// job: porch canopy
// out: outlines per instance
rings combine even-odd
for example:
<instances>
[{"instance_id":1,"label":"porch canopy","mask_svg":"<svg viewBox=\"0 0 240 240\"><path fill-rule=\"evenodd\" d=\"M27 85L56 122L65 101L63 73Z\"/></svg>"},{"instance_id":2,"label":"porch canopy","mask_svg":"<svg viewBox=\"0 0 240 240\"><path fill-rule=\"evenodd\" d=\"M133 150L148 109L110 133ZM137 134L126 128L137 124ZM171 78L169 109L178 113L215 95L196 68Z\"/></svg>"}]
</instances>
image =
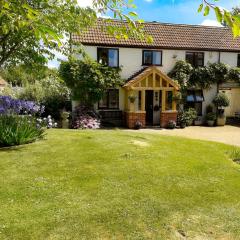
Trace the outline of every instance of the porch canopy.
<instances>
[{"instance_id":1,"label":"porch canopy","mask_svg":"<svg viewBox=\"0 0 240 240\"><path fill-rule=\"evenodd\" d=\"M132 110L131 108L131 104L129 100L129 96L133 96L137 97L136 93L141 92L140 99L141 97L141 102L138 104L140 108L138 111L145 111L145 91L148 90L160 91L161 89L162 95L161 93L162 112L169 110L166 105L166 101L169 96L169 93L171 93L171 96L175 96L177 91L179 90L179 86L178 83L173 80L161 71L155 66L150 66L152 67L148 67L141 70L130 78L127 83L123 86L125 88L126 92L126 109L136 112L136 106L132 106ZM172 100L172 105L171 110L176 111L176 103L173 98Z\"/></svg>"}]
</instances>

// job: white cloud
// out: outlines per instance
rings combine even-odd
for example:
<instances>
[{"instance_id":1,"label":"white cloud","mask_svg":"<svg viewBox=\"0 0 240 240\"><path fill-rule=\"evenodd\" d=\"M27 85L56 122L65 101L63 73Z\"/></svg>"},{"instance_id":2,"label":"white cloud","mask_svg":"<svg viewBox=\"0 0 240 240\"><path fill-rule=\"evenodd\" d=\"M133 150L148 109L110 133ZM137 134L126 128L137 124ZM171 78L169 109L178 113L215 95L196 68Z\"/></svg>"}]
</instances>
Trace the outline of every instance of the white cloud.
<instances>
[{"instance_id":1,"label":"white cloud","mask_svg":"<svg viewBox=\"0 0 240 240\"><path fill-rule=\"evenodd\" d=\"M152 2L152 0L143 0L147 2Z\"/></svg>"},{"instance_id":2,"label":"white cloud","mask_svg":"<svg viewBox=\"0 0 240 240\"><path fill-rule=\"evenodd\" d=\"M218 21L209 19L206 19L200 24L206 26L211 26L222 27L222 26Z\"/></svg>"}]
</instances>

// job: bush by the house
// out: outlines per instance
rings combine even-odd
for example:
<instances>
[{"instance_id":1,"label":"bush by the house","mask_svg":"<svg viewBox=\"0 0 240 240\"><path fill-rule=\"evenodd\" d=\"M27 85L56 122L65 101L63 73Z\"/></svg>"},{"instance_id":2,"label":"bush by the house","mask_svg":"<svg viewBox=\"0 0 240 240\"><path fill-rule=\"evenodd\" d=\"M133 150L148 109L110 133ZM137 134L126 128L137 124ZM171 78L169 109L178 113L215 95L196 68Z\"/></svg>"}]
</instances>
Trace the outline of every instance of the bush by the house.
<instances>
[{"instance_id":1,"label":"bush by the house","mask_svg":"<svg viewBox=\"0 0 240 240\"><path fill-rule=\"evenodd\" d=\"M206 114L206 120L209 121L215 121L216 119L216 113L212 112L210 112Z\"/></svg>"},{"instance_id":2,"label":"bush by the house","mask_svg":"<svg viewBox=\"0 0 240 240\"><path fill-rule=\"evenodd\" d=\"M44 132L46 128L56 127L56 123L52 119L50 116L47 118L42 119L41 115L44 111L44 107L39 105L32 101L26 101L22 100L14 99L8 96L0 96L0 147L19 145L28 143L33 142L40 139L44 136Z\"/></svg>"},{"instance_id":3,"label":"bush by the house","mask_svg":"<svg viewBox=\"0 0 240 240\"><path fill-rule=\"evenodd\" d=\"M54 119L58 120L61 118L60 115L62 110L65 110L70 111L71 109L70 95L70 91L66 86L64 82L56 76L50 76L40 81L36 81L34 84L30 84L23 88L23 90L18 94L18 98L25 100L29 100L34 101L40 104L45 106L45 110L44 115L46 117L50 114Z\"/></svg>"},{"instance_id":4,"label":"bush by the house","mask_svg":"<svg viewBox=\"0 0 240 240\"><path fill-rule=\"evenodd\" d=\"M76 108L73 114L74 118L73 119L73 128L76 129L96 129L100 128L100 119L97 113L93 110L88 107L84 106L80 106Z\"/></svg>"},{"instance_id":5,"label":"bush by the house","mask_svg":"<svg viewBox=\"0 0 240 240\"><path fill-rule=\"evenodd\" d=\"M197 113L195 109L194 108L191 108L187 109L184 113L184 117L186 122L186 126L190 126L194 123L193 122L197 117Z\"/></svg>"},{"instance_id":6,"label":"bush by the house","mask_svg":"<svg viewBox=\"0 0 240 240\"><path fill-rule=\"evenodd\" d=\"M225 93L220 92L220 94L219 92L215 98L214 98L213 102L217 108L221 108L228 107L230 103L230 101L228 97Z\"/></svg>"}]
</instances>

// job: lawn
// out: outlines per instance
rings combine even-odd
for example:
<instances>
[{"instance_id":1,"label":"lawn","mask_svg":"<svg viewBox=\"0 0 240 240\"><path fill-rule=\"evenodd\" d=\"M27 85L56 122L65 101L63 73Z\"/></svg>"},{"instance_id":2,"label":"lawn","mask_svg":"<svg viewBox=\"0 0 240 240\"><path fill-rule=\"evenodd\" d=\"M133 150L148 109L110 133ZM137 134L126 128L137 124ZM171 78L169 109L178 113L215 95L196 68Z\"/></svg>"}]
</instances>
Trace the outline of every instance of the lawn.
<instances>
[{"instance_id":1,"label":"lawn","mask_svg":"<svg viewBox=\"0 0 240 240\"><path fill-rule=\"evenodd\" d=\"M167 137L153 134L116 130L82 131L66 130L50 130L44 140L31 144L9 149L0 149L0 239L22 240L35 239L45 240L74 239L196 239L240 239L240 165L232 162L227 154L233 147L217 143L200 141L174 137Z\"/></svg>"}]
</instances>

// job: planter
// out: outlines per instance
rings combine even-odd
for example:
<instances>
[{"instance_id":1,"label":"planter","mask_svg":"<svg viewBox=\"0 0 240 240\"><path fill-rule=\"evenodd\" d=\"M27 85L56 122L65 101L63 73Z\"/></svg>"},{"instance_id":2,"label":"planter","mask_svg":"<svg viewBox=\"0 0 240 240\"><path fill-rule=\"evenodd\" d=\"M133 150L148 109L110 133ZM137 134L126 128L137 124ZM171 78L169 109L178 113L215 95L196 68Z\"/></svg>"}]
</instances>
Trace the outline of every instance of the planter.
<instances>
[{"instance_id":1,"label":"planter","mask_svg":"<svg viewBox=\"0 0 240 240\"><path fill-rule=\"evenodd\" d=\"M182 123L180 123L180 128L182 129L186 128L186 123L184 122Z\"/></svg>"},{"instance_id":2,"label":"planter","mask_svg":"<svg viewBox=\"0 0 240 240\"><path fill-rule=\"evenodd\" d=\"M218 117L217 120L217 126L224 126L226 123L226 117L224 116L222 117Z\"/></svg>"},{"instance_id":3,"label":"planter","mask_svg":"<svg viewBox=\"0 0 240 240\"><path fill-rule=\"evenodd\" d=\"M199 126L203 124L202 117L198 117L196 118L198 119L194 120L194 124L195 126Z\"/></svg>"},{"instance_id":4,"label":"planter","mask_svg":"<svg viewBox=\"0 0 240 240\"><path fill-rule=\"evenodd\" d=\"M207 123L207 125L211 127L214 126L215 121L211 120L208 120Z\"/></svg>"}]
</instances>

